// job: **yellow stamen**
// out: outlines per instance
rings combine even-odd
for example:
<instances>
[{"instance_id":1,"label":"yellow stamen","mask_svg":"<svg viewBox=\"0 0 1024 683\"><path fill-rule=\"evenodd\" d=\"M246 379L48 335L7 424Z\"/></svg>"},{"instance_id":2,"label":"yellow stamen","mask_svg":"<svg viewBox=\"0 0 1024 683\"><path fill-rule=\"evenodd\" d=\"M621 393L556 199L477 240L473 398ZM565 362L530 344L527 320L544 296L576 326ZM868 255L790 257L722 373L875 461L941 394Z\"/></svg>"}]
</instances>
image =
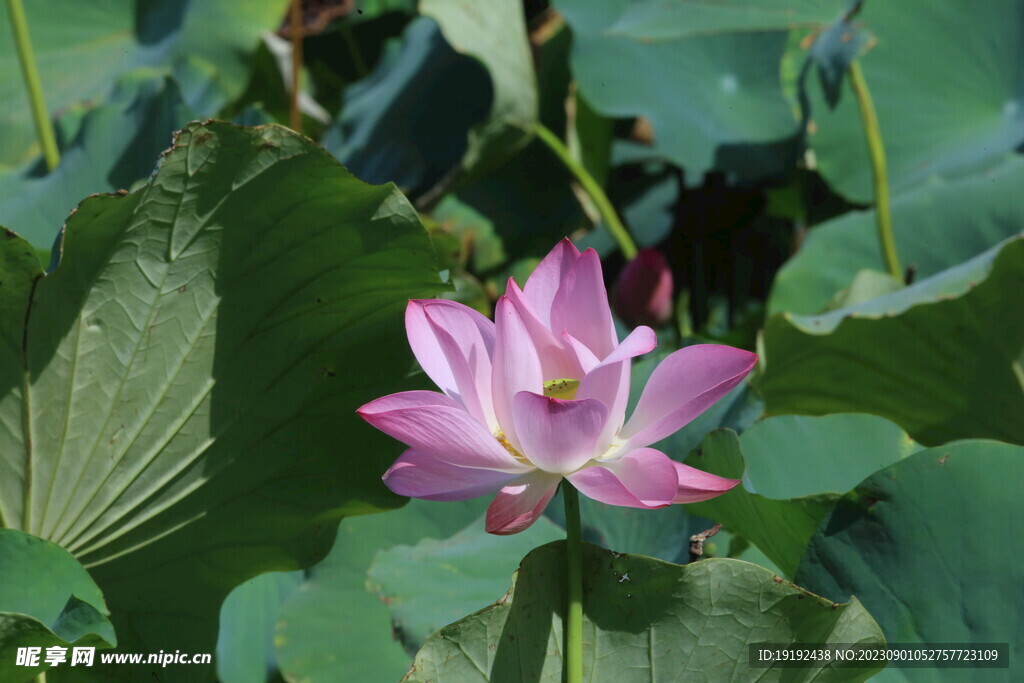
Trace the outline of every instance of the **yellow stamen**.
<instances>
[{"instance_id":1,"label":"yellow stamen","mask_svg":"<svg viewBox=\"0 0 1024 683\"><path fill-rule=\"evenodd\" d=\"M578 388L580 384L579 380L565 378L545 381L543 385L544 396L565 400L570 400L575 399Z\"/></svg>"},{"instance_id":2,"label":"yellow stamen","mask_svg":"<svg viewBox=\"0 0 1024 683\"><path fill-rule=\"evenodd\" d=\"M530 464L529 460L515 449L501 430L499 430L494 436L501 445L514 457L518 460L526 464Z\"/></svg>"}]
</instances>

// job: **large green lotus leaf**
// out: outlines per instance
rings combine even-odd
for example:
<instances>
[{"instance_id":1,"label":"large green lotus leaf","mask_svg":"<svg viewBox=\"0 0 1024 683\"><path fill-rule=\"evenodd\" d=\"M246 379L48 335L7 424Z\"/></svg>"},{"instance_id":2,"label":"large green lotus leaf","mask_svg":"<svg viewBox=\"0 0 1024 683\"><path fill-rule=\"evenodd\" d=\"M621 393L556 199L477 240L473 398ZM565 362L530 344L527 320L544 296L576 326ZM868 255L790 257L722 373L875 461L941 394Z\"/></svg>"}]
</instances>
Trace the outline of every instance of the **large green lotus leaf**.
<instances>
[{"instance_id":1,"label":"large green lotus leaf","mask_svg":"<svg viewBox=\"0 0 1024 683\"><path fill-rule=\"evenodd\" d=\"M47 647L67 647L65 667L71 664L72 647L105 648L115 646L117 642L102 593L83 566L64 549L45 540L14 529L0 529L0 574L5 578L0 585L0 679L12 683L31 680L47 666L26 667L17 665L17 650L23 647L39 648L39 662L44 663Z\"/></svg>"},{"instance_id":2,"label":"large green lotus leaf","mask_svg":"<svg viewBox=\"0 0 1024 683\"><path fill-rule=\"evenodd\" d=\"M780 62L786 48L788 31L785 27L754 31L740 30L703 35L678 35L656 40L614 29L620 22L628 20L632 5L631 0L559 0L554 3L573 30L572 69L581 94L597 112L610 117L644 116L653 126L654 142L652 152L686 168L689 182L699 182L705 172L715 169L741 179L757 179L789 169L795 161L798 121L780 86ZM686 27L685 11L664 17L663 26Z\"/></svg>"},{"instance_id":3,"label":"large green lotus leaf","mask_svg":"<svg viewBox=\"0 0 1024 683\"><path fill-rule=\"evenodd\" d=\"M1018 199L1024 180L1024 160L1011 156L1007 162L993 169L956 180L934 179L929 183L896 196L892 203L894 235L902 264L915 266L917 280L929 277L973 257L1005 239L1019 233L1024 225L1024 204ZM785 312L810 315L822 312L834 295L850 285L857 273L864 269L883 269L883 262L878 243L874 210L852 212L817 226L809 233L799 252L785 264L776 277L768 304L770 313Z\"/></svg>"},{"instance_id":4,"label":"large green lotus leaf","mask_svg":"<svg viewBox=\"0 0 1024 683\"><path fill-rule=\"evenodd\" d=\"M857 305L818 316L776 315L769 320L763 333L764 368L754 385L765 398L767 414L802 413L867 412L892 419L922 444L933 445L960 438L985 437L1024 444L1024 371L1022 365L1024 342L1024 317L1018 314L1024 304L1024 237L1015 237L962 264L906 288Z\"/></svg>"},{"instance_id":5,"label":"large green lotus leaf","mask_svg":"<svg viewBox=\"0 0 1024 683\"><path fill-rule=\"evenodd\" d=\"M707 435L686 463L722 476L742 479L743 483L727 493L707 501L686 506L686 511L722 522L728 530L752 542L788 577L792 577L812 535L838 498L869 474L908 455L919 447L896 425L876 416L844 414L821 417L781 416L759 422L739 437L731 430L717 430Z\"/></svg>"},{"instance_id":6,"label":"large green lotus leaf","mask_svg":"<svg viewBox=\"0 0 1024 683\"><path fill-rule=\"evenodd\" d=\"M401 41L389 44L374 72L346 89L344 108L325 134L322 144L356 174L371 182L394 182L411 195L420 195L439 183L460 163L467 151L469 130L488 117L491 95L487 72L476 61L457 52L449 46L436 23L429 18L418 18L407 25Z\"/></svg>"},{"instance_id":7,"label":"large green lotus leaf","mask_svg":"<svg viewBox=\"0 0 1024 683\"><path fill-rule=\"evenodd\" d=\"M51 247L63 221L83 197L95 193L127 189L152 170L153 161L166 146L174 131L196 116L182 101L178 87L171 78L146 71L138 71L121 78L108 101L85 114L74 140L62 150L61 164L51 173L39 176L34 167L0 176L0 223L17 227L20 234L37 247L47 249Z\"/></svg>"},{"instance_id":8,"label":"large green lotus leaf","mask_svg":"<svg viewBox=\"0 0 1024 683\"><path fill-rule=\"evenodd\" d=\"M487 69L492 83L492 101L488 117L470 131L468 148L462 166L473 173L481 173L507 160L530 139L538 118L538 96L533 63L525 23L523 4L520 0L490 0L485 5L473 0L421 0L419 12L436 20L449 44L460 52L478 59Z\"/></svg>"},{"instance_id":9,"label":"large green lotus leaf","mask_svg":"<svg viewBox=\"0 0 1024 683\"><path fill-rule=\"evenodd\" d=\"M378 552L367 574L369 584L380 600L390 608L394 628L414 651L435 631L465 615L486 607L507 590L508 582L522 558L534 548L565 537L565 531L544 516L524 531L511 536L496 536L485 531L483 519L477 519L463 530L447 539L425 539L413 546L399 545Z\"/></svg>"},{"instance_id":10,"label":"large green lotus leaf","mask_svg":"<svg viewBox=\"0 0 1024 683\"><path fill-rule=\"evenodd\" d=\"M393 181L410 194L436 193L463 174L479 175L491 170L514 155L529 139L537 119L537 92L521 4L515 0L489 2L485 11L464 0L432 0L421 4L422 17L409 24L400 43L391 44L373 73L346 89L343 109L324 137L324 145L360 176L376 182Z\"/></svg>"},{"instance_id":11,"label":"large green lotus leaf","mask_svg":"<svg viewBox=\"0 0 1024 683\"><path fill-rule=\"evenodd\" d=\"M407 299L432 296L439 289L433 254L415 211L393 186L366 186L310 141L276 126L249 129L215 123L190 125L179 135L148 184L130 195L88 198L67 221L58 269L45 277L30 261L28 244L12 234L0 242L4 255L0 307L0 521L55 542L72 552L91 571L111 607L115 624L129 650L210 652L215 639L217 610L231 588L258 573L306 566L327 553L339 516L393 507L398 501L378 479L395 454L395 444L360 422L353 410L394 387L409 368L401 318ZM102 674L131 676L131 666Z\"/></svg>"},{"instance_id":12,"label":"large green lotus leaf","mask_svg":"<svg viewBox=\"0 0 1024 683\"><path fill-rule=\"evenodd\" d=\"M339 526L334 548L324 560L310 569L308 579L281 608L275 639L277 656L281 672L288 681L330 682L345 680L397 680L408 670L412 656L396 636L389 607L370 589L367 573L377 553L400 544L414 544L426 539L446 539L479 517L486 507L485 499L463 502L436 502L413 500L401 509L384 514L346 518ZM503 576L507 585L508 571Z\"/></svg>"},{"instance_id":13,"label":"large green lotus leaf","mask_svg":"<svg viewBox=\"0 0 1024 683\"><path fill-rule=\"evenodd\" d=\"M260 33L275 28L288 6L284 0L206 0L197 3L186 0L89 0L55 0L24 3L48 110L56 113L82 100L102 101L119 75L139 66L169 66L178 69L189 60L202 62L215 76L218 88L228 97L239 94L244 85L248 55L256 46ZM39 152L11 31L0 32L0 164L16 164ZM0 26L9 24L5 5L0 8Z\"/></svg>"},{"instance_id":14,"label":"large green lotus leaf","mask_svg":"<svg viewBox=\"0 0 1024 683\"><path fill-rule=\"evenodd\" d=\"M752 489L765 496L781 499L809 495L825 491L844 493L873 472L921 449L898 425L877 416L862 414L837 414L817 417L793 415L779 416L759 421L741 434L739 440L746 465L745 474Z\"/></svg>"},{"instance_id":15,"label":"large green lotus leaf","mask_svg":"<svg viewBox=\"0 0 1024 683\"><path fill-rule=\"evenodd\" d=\"M1015 560L1024 554L1019 528L1024 524L1024 507L1019 484L1024 476L1024 448L990 441L965 441L921 451L868 477L838 504L813 537L797 574L797 582L836 600L855 594L878 620L889 642L952 643L1010 643L1010 670L973 671L966 669L887 669L886 680L945 681L1020 680L1024 657L1019 606L1024 598L1024 567Z\"/></svg>"},{"instance_id":16,"label":"large green lotus leaf","mask_svg":"<svg viewBox=\"0 0 1024 683\"><path fill-rule=\"evenodd\" d=\"M954 175L967 172L1019 146L1024 139L1024 0L990 0L984 3L933 2L929 0L906 0L899 2L866 2L858 18L877 37L877 43L860 61L873 99L885 144L890 188L899 193L935 175ZM820 171L832 187L851 200L867 202L873 199L871 170L857 101L848 87L836 110L830 112L816 86L812 91L812 111L816 132L809 137Z\"/></svg>"},{"instance_id":17,"label":"large green lotus leaf","mask_svg":"<svg viewBox=\"0 0 1024 683\"><path fill-rule=\"evenodd\" d=\"M865 680L873 670L797 670L749 669L747 645L762 642L883 642L880 628L856 600L839 606L787 583L768 570L739 560L708 559L684 567L641 556L622 555L585 543L583 561L584 583L583 664L585 680L621 683L688 680L761 680L814 681ZM561 681L562 617L564 610L564 543L558 542L534 550L523 561L511 591L497 603L433 634L418 654L405 681L460 682Z\"/></svg>"},{"instance_id":18,"label":"large green lotus leaf","mask_svg":"<svg viewBox=\"0 0 1024 683\"><path fill-rule=\"evenodd\" d=\"M281 606L303 583L304 573L300 571L288 572L269 572L255 577L233 589L221 607L215 661L218 680L222 683L249 683L255 681L265 681L269 673L277 670L274 642L275 629Z\"/></svg>"}]
</instances>

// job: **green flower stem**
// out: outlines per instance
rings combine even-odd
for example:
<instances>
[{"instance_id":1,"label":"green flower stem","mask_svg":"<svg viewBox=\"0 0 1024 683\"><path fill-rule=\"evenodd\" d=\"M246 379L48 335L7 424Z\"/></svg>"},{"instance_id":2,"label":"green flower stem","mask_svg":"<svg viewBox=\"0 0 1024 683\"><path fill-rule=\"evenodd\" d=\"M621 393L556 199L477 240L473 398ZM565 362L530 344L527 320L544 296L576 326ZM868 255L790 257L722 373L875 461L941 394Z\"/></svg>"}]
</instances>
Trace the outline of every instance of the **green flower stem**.
<instances>
[{"instance_id":1,"label":"green flower stem","mask_svg":"<svg viewBox=\"0 0 1024 683\"><path fill-rule=\"evenodd\" d=\"M580 512L577 490L567 481L563 479L562 488L566 519L567 579L567 607L565 623L564 656L564 680L568 683L582 683L582 677L582 549Z\"/></svg>"},{"instance_id":2,"label":"green flower stem","mask_svg":"<svg viewBox=\"0 0 1024 683\"><path fill-rule=\"evenodd\" d=\"M893 234L885 153L880 128L870 92L858 61L854 60L849 66L849 76L858 104L868 146L873 175L878 237L886 268L892 276L902 282L904 275L900 263Z\"/></svg>"},{"instance_id":3,"label":"green flower stem","mask_svg":"<svg viewBox=\"0 0 1024 683\"><path fill-rule=\"evenodd\" d=\"M30 39L27 21L21 0L7 0L8 15L14 38L37 133L48 169L52 171L56 168L60 160L53 129L48 114Z\"/></svg>"},{"instance_id":4,"label":"green flower stem","mask_svg":"<svg viewBox=\"0 0 1024 683\"><path fill-rule=\"evenodd\" d=\"M572 157L564 143L549 129L538 122L535 133L559 159L577 180L594 203L603 221L618 244L626 259L632 259L637 253L636 246L601 186L586 169Z\"/></svg>"}]
</instances>

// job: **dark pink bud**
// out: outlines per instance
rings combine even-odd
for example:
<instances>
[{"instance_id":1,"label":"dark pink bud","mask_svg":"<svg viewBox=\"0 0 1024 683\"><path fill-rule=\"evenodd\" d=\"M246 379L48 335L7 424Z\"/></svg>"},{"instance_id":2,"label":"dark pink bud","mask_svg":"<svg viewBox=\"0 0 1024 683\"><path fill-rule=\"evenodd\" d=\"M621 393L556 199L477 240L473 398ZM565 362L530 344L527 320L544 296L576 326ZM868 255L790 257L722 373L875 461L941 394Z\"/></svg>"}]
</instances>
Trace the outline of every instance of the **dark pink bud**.
<instances>
[{"instance_id":1,"label":"dark pink bud","mask_svg":"<svg viewBox=\"0 0 1024 683\"><path fill-rule=\"evenodd\" d=\"M671 319L672 311L673 277L666 261L660 252L652 249L642 249L623 269L613 290L612 303L617 314L630 326L645 325L658 326Z\"/></svg>"}]
</instances>

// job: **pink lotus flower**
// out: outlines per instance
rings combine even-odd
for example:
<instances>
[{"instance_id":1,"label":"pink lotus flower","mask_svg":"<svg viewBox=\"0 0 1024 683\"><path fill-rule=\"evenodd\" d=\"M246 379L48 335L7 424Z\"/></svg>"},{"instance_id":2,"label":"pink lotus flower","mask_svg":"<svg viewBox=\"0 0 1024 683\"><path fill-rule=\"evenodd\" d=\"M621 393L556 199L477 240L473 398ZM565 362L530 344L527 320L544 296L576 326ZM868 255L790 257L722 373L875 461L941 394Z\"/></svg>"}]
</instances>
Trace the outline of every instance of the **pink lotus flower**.
<instances>
[{"instance_id":1,"label":"pink lotus flower","mask_svg":"<svg viewBox=\"0 0 1024 683\"><path fill-rule=\"evenodd\" d=\"M412 391L389 395L366 404L357 411L367 422L409 446L382 478L396 494L431 500L453 501L497 493L486 515L487 532L508 535L526 529L540 516L563 478L588 497L609 504L646 509L702 501L724 493L739 483L688 467L649 447L684 426L738 384L756 363L756 354L725 346L697 344L672 353L654 370L629 421L625 422L631 359L656 347L654 331L638 326L619 344L614 328L597 254L591 249L582 254L565 239L540 263L521 291L513 280L497 303L495 322L458 303L442 300L411 300L406 311L407 334L416 359L442 392Z\"/></svg>"}]
</instances>

